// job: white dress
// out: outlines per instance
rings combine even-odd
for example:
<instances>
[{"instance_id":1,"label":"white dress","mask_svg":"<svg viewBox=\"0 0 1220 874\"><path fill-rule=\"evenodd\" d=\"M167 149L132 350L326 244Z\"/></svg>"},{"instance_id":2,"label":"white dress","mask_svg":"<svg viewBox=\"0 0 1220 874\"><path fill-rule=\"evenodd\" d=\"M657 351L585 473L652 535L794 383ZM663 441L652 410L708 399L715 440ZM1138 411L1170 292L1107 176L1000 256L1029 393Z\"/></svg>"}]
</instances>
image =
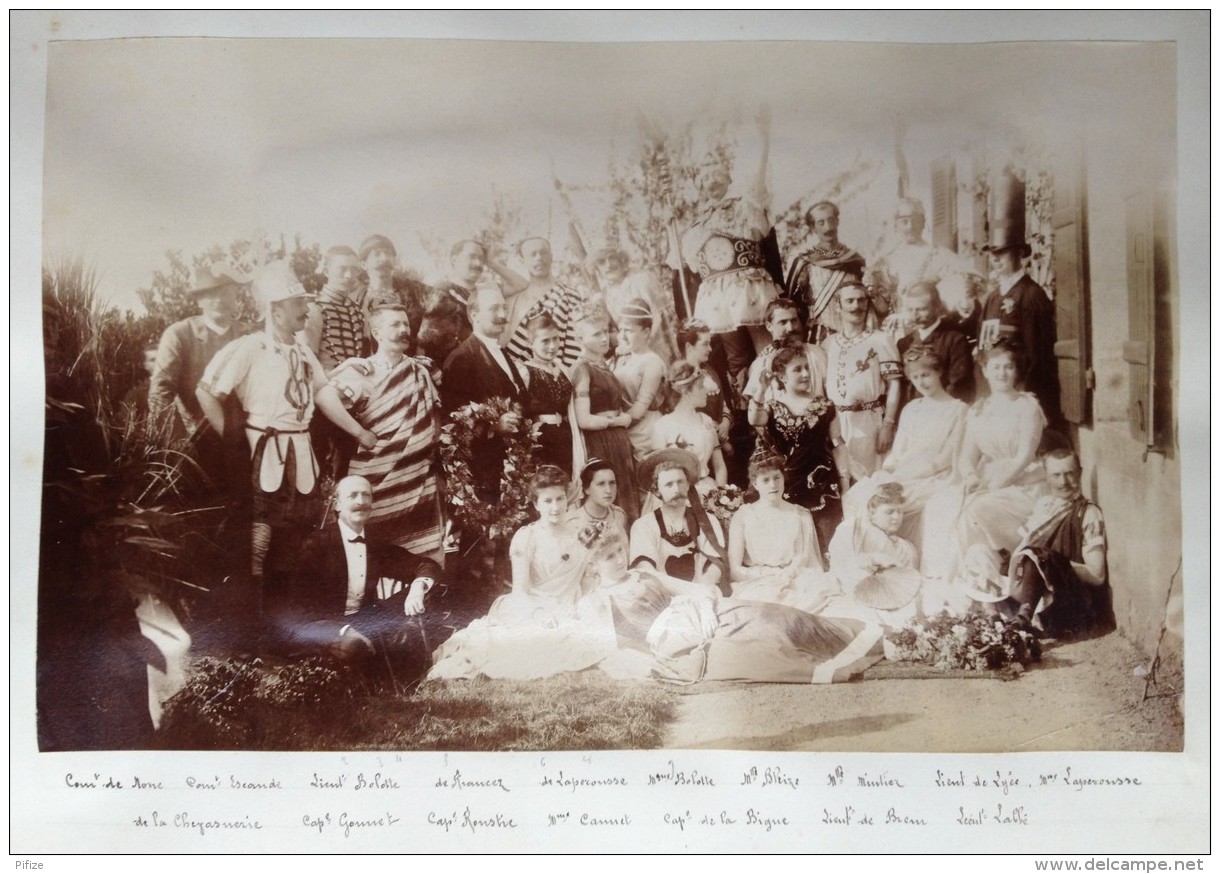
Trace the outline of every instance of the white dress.
<instances>
[{"instance_id":1,"label":"white dress","mask_svg":"<svg viewBox=\"0 0 1220 874\"><path fill-rule=\"evenodd\" d=\"M592 667L616 650L613 624L600 599L590 599L585 592L596 587L585 579L592 571L589 551L580 543L578 525L569 522L558 536L537 522L523 527L514 535L509 551L514 563L526 561L529 571L529 585L502 596L493 603L487 615L459 631L436 650L428 678L458 678L535 679Z\"/></svg>"},{"instance_id":2,"label":"white dress","mask_svg":"<svg viewBox=\"0 0 1220 874\"><path fill-rule=\"evenodd\" d=\"M995 549L1014 550L1021 540L1021 530L1029 518L1043 490L1045 471L1040 461L1034 458L1011 484L1001 489L982 492L968 498L962 513L961 532L965 548L982 541ZM980 451L979 473L984 481L1001 465L1014 459L1021 450L1021 435L1033 433L1038 440L1046 424L1046 419L1035 396L1029 393L1021 393L1010 399L993 395L976 404L967 417L966 439L973 441Z\"/></svg>"},{"instance_id":3,"label":"white dress","mask_svg":"<svg viewBox=\"0 0 1220 874\"><path fill-rule=\"evenodd\" d=\"M731 584L732 598L781 604L810 612L816 612L829 595L837 591L837 582L825 572L812 515L804 508L788 503L771 512L758 502L741 506L734 516L730 528L731 542L740 536L743 540L742 570L735 575Z\"/></svg>"},{"instance_id":4,"label":"white dress","mask_svg":"<svg viewBox=\"0 0 1220 874\"><path fill-rule=\"evenodd\" d=\"M929 501L925 509L924 541L929 545L921 559L925 575L949 578L962 566L967 550L978 543L995 550L1013 550L1020 543L1022 526L1026 523L1042 491L1045 475L1041 462L1033 458L1010 485L1003 488L979 491L965 496L960 485L950 485L937 492ZM975 473L985 482L1002 465L1010 463L1021 453L1025 439L1040 440L1046 421L1037 399L1031 393L1020 393L1010 398L994 395L977 402L967 412L963 447L972 444L980 451ZM949 545L938 555L934 554L930 544L938 538Z\"/></svg>"},{"instance_id":5,"label":"white dress","mask_svg":"<svg viewBox=\"0 0 1220 874\"><path fill-rule=\"evenodd\" d=\"M902 483L904 498L904 519L899 535L918 547L921 556L942 549L948 534L933 520L929 526L925 511L930 500L948 484L953 475L953 464L960 450L969 406L961 401L946 395L943 399L917 398L903 407L893 445L878 475Z\"/></svg>"}]
</instances>

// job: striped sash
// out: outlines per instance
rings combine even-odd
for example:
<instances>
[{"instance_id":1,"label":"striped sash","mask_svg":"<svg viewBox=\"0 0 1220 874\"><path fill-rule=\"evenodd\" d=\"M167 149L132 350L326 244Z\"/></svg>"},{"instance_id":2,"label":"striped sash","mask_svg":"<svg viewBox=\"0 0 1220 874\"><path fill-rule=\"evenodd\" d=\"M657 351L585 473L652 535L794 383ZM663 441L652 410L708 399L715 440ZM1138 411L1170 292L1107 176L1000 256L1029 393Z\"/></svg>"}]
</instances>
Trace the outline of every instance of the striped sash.
<instances>
[{"instance_id":1,"label":"striped sash","mask_svg":"<svg viewBox=\"0 0 1220 874\"><path fill-rule=\"evenodd\" d=\"M396 531L390 540L416 553L430 553L441 545L441 530L438 512L438 485L435 469L439 436L434 413L437 403L436 392L426 371L417 361L409 357L381 376L363 407L351 410L365 428L379 436L373 450L359 449L349 465L349 474L362 476L369 480L374 493L374 508L369 522L378 525L393 521Z\"/></svg>"}]
</instances>

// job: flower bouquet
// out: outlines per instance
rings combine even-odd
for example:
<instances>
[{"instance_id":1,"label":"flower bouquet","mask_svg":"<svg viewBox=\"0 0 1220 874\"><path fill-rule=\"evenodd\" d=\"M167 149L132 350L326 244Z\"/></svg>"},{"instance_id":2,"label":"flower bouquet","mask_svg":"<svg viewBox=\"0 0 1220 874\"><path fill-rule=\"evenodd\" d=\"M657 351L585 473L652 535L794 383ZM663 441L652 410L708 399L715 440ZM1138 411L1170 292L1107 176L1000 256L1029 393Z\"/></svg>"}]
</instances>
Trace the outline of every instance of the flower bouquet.
<instances>
[{"instance_id":1,"label":"flower bouquet","mask_svg":"<svg viewBox=\"0 0 1220 874\"><path fill-rule=\"evenodd\" d=\"M738 487L732 484L723 486L715 486L701 495L703 507L709 514L715 516L726 528L734 513L744 504L744 491Z\"/></svg>"},{"instance_id":2,"label":"flower bouquet","mask_svg":"<svg viewBox=\"0 0 1220 874\"><path fill-rule=\"evenodd\" d=\"M1007 669L1021 670L1041 658L1041 649L1036 636L1015 624L981 614L958 616L944 612L932 617L916 617L901 628L886 632L886 654L888 659L923 664L943 671L956 670L984 671Z\"/></svg>"}]
</instances>

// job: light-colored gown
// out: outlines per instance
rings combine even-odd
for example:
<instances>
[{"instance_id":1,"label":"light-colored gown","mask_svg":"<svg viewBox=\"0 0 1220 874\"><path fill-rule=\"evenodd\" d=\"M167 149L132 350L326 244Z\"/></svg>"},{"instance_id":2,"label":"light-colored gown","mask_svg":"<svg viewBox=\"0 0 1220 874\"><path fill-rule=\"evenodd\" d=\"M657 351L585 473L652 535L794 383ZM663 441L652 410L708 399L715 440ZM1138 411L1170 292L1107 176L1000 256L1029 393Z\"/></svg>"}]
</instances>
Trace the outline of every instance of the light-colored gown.
<instances>
[{"instance_id":1,"label":"light-colored gown","mask_svg":"<svg viewBox=\"0 0 1220 874\"><path fill-rule=\"evenodd\" d=\"M1021 532L1043 490L1045 471L1041 461L1033 459L1012 484L1000 489L981 492L969 497L962 512L959 532L965 548L976 543L985 543L994 549L1014 550L1021 540ZM1022 435L1032 434L1037 442L1047 422L1036 397L1030 393L1021 393L1010 399L993 395L977 403L966 419L966 440L972 440L980 451L979 472L984 481L1001 465L1015 458L1021 450Z\"/></svg>"},{"instance_id":2,"label":"light-colored gown","mask_svg":"<svg viewBox=\"0 0 1220 874\"><path fill-rule=\"evenodd\" d=\"M733 599L778 603L815 613L838 587L836 581L825 572L812 515L804 508L788 503L781 505L786 511L781 513L769 512L757 502L741 506L734 516L730 528L730 540L740 536L744 539L743 571L731 581Z\"/></svg>"},{"instance_id":3,"label":"light-colored gown","mask_svg":"<svg viewBox=\"0 0 1220 874\"><path fill-rule=\"evenodd\" d=\"M497 598L486 617L476 620L437 648L429 678L461 678L534 679L592 667L615 651L613 627L601 602L585 599L589 575L595 573L591 566L591 554L579 538L580 527L569 520L558 537L536 522L525 526L514 535L509 552L515 564L523 560L528 566L529 585ZM617 525L610 525L611 537Z\"/></svg>"},{"instance_id":4,"label":"light-colored gown","mask_svg":"<svg viewBox=\"0 0 1220 874\"><path fill-rule=\"evenodd\" d=\"M1042 491L1045 475L1041 462L1034 458L1011 484L1001 489L978 491L966 496L959 485L946 486L931 497L925 509L924 541L929 544L923 559L924 575L951 578L962 567L966 553L973 545L982 544L994 550L1014 550L1021 540L1021 531ZM963 446L973 443L980 453L975 472L985 481L997 468L1018 456L1026 439L1040 440L1046 421L1036 397L1029 393L1020 393L1010 398L992 395L977 402L967 412ZM938 540L949 545L938 557L931 544Z\"/></svg>"},{"instance_id":5,"label":"light-colored gown","mask_svg":"<svg viewBox=\"0 0 1220 874\"><path fill-rule=\"evenodd\" d=\"M843 595L833 598L821 614L829 616L851 617L892 627L900 626L912 617L918 607L919 576L917 570L917 553L912 543L897 535L890 535L871 523L865 511L845 520L836 531L829 545L830 570L841 586ZM899 599L909 596L903 603L886 609L861 601L858 587L867 582ZM883 570L873 571L874 560L882 566Z\"/></svg>"},{"instance_id":6,"label":"light-colored gown","mask_svg":"<svg viewBox=\"0 0 1220 874\"><path fill-rule=\"evenodd\" d=\"M599 593L611 604L619 649L615 656L600 663L603 671L619 677L652 676L680 683L713 680L801 683L827 683L848 681L882 656L882 627L852 618L824 618L782 604L686 595L670 596L659 574L632 570L621 579L603 586Z\"/></svg>"},{"instance_id":7,"label":"light-colored gown","mask_svg":"<svg viewBox=\"0 0 1220 874\"><path fill-rule=\"evenodd\" d=\"M960 451L969 406L947 395L939 400L923 397L914 399L903 408L893 445L881 469L874 477L854 486L845 499L845 515L852 515L853 492L859 489L872 491L875 481L895 481L903 485L904 505L904 520L898 534L918 547L922 569L928 572L922 563L925 556L931 556L932 563L950 540L952 519L932 518L925 511L933 497L946 488L953 476L953 464Z\"/></svg>"}]
</instances>

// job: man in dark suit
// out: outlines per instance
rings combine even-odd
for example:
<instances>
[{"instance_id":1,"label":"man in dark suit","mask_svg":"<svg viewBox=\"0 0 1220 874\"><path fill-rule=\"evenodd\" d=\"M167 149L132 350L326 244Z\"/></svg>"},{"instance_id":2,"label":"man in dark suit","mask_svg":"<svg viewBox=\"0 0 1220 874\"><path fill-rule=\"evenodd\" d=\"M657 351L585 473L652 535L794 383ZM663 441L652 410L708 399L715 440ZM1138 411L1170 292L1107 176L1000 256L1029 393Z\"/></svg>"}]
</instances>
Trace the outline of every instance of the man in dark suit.
<instances>
[{"instance_id":1,"label":"man in dark suit","mask_svg":"<svg viewBox=\"0 0 1220 874\"><path fill-rule=\"evenodd\" d=\"M500 291L493 286L484 286L472 293L467 306L473 333L449 355L444 364L440 393L443 410L450 414L471 403L485 403L494 397L520 403L528 389L528 369L514 363L499 344L507 325L507 307ZM481 499L489 501L499 501L499 483L504 457L504 446L494 433L476 441L471 467ZM495 429L498 434L512 433L522 425L522 414L518 408L501 415Z\"/></svg>"},{"instance_id":2,"label":"man in dark suit","mask_svg":"<svg viewBox=\"0 0 1220 874\"><path fill-rule=\"evenodd\" d=\"M908 289L906 297L906 318L913 327L910 333L898 340L898 350L901 357L916 343L928 345L934 349L941 368L942 377L947 394L968 404L973 403L975 395L974 365L969 344L964 335L952 327L946 317L946 310L935 284L930 282L917 282ZM905 379L903 383L902 406L918 395Z\"/></svg>"},{"instance_id":3,"label":"man in dark suit","mask_svg":"<svg viewBox=\"0 0 1220 874\"><path fill-rule=\"evenodd\" d=\"M1055 356L1056 328L1054 303L1043 288L1025 272L1024 263L1033 253L1025 234L1025 184L1008 170L993 184L993 212L989 224L989 244L986 249L997 286L985 299L982 307L978 348L980 353L985 352L1003 335L1017 341L1025 356L1025 376L1023 388L1036 396L1047 419L1049 430L1063 431L1066 423L1060 410L1060 395L1057 360Z\"/></svg>"},{"instance_id":4,"label":"man in dark suit","mask_svg":"<svg viewBox=\"0 0 1220 874\"><path fill-rule=\"evenodd\" d=\"M1054 306L1044 289L1025 273L1022 262L1028 251L1027 247L992 248L989 253L992 267L998 278L999 287L990 293L983 303L980 342L980 349L989 348L999 336L1013 335L1024 351L1026 359L1025 389L1037 397L1052 428L1060 425L1058 370L1054 350L1056 331Z\"/></svg>"},{"instance_id":5,"label":"man in dark suit","mask_svg":"<svg viewBox=\"0 0 1220 874\"><path fill-rule=\"evenodd\" d=\"M435 560L415 555L400 547L365 539L365 527L373 509L372 488L365 478L351 475L340 481L335 488L338 523L310 535L298 555L293 583L279 612L285 635L292 648L326 651L344 661L362 664L376 671L386 671L396 686L405 686L422 676L430 662L430 649L424 625L425 596L441 577L441 567Z\"/></svg>"}]
</instances>

